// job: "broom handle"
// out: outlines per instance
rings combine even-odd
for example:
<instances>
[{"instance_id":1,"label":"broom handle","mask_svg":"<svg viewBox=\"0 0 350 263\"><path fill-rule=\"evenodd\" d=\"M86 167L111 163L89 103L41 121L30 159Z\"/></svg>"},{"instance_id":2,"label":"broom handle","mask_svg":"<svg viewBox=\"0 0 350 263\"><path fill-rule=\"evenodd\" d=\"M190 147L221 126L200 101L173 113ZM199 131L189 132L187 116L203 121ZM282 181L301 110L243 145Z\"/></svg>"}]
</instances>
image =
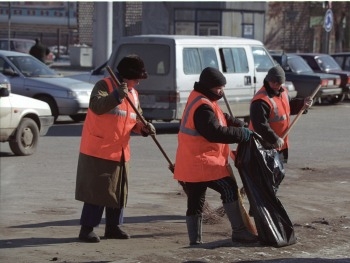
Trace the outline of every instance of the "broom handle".
<instances>
[{"instance_id":1,"label":"broom handle","mask_svg":"<svg viewBox=\"0 0 350 263\"><path fill-rule=\"evenodd\" d=\"M155 135L151 135L151 136L153 140L156 144L168 162L170 171L173 167L173 164L156 138ZM135 106L128 96L126 96L126 98L128 102L131 106L141 121L145 126L147 126L147 122L146 121ZM119 86L122 85L116 77L114 73L108 65L107 67L106 67L113 81Z\"/></svg>"},{"instance_id":2,"label":"broom handle","mask_svg":"<svg viewBox=\"0 0 350 263\"><path fill-rule=\"evenodd\" d=\"M292 128L296 123L299 118L300 118L302 114L305 110L306 109L305 104L300 111L298 113L296 117L295 117L290 125L283 135L282 138L283 140L288 135ZM321 85L319 85L319 86L315 88L315 89L310 97L312 99L313 99L321 87Z\"/></svg>"},{"instance_id":3,"label":"broom handle","mask_svg":"<svg viewBox=\"0 0 350 263\"><path fill-rule=\"evenodd\" d=\"M231 108L226 97L224 91L223 93L223 97L227 108L230 114L231 118L234 118L233 114L231 110Z\"/></svg>"}]
</instances>

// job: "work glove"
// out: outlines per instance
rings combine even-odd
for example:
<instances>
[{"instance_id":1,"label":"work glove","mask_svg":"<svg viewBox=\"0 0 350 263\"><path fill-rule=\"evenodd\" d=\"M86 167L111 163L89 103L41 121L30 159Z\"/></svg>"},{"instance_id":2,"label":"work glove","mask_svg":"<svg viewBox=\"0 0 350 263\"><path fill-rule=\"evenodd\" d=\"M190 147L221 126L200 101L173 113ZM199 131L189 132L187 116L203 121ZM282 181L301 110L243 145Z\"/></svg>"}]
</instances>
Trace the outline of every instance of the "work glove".
<instances>
[{"instance_id":1,"label":"work glove","mask_svg":"<svg viewBox=\"0 0 350 263\"><path fill-rule=\"evenodd\" d=\"M119 98L119 100L123 100L128 94L128 90L127 83L123 82L118 88L117 90Z\"/></svg>"},{"instance_id":2,"label":"work glove","mask_svg":"<svg viewBox=\"0 0 350 263\"><path fill-rule=\"evenodd\" d=\"M284 140L283 139L279 137L273 146L276 148L281 149L284 144Z\"/></svg>"},{"instance_id":3,"label":"work glove","mask_svg":"<svg viewBox=\"0 0 350 263\"><path fill-rule=\"evenodd\" d=\"M306 97L304 100L304 109L308 109L312 106L313 102L313 99L310 97Z\"/></svg>"},{"instance_id":4,"label":"work glove","mask_svg":"<svg viewBox=\"0 0 350 263\"><path fill-rule=\"evenodd\" d=\"M149 122L147 122L147 124L143 126L141 130L144 135L156 135L156 130L154 126Z\"/></svg>"},{"instance_id":5,"label":"work glove","mask_svg":"<svg viewBox=\"0 0 350 263\"><path fill-rule=\"evenodd\" d=\"M247 141L245 142L249 141L250 137L253 133L253 131L249 130L250 129L244 127L240 127L240 128L242 131L243 138L242 141Z\"/></svg>"}]
</instances>

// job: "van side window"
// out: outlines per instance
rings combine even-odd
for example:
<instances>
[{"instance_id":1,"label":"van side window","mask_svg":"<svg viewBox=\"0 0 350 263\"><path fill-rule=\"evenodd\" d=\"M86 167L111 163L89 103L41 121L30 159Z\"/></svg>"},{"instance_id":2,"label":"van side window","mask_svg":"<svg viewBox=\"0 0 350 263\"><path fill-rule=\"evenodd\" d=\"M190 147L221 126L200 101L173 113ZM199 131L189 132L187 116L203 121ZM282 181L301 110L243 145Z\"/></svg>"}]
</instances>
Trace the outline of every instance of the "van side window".
<instances>
[{"instance_id":1,"label":"van side window","mask_svg":"<svg viewBox=\"0 0 350 263\"><path fill-rule=\"evenodd\" d=\"M230 73L245 73L249 72L249 68L248 63L246 52L244 48L223 48L219 50L223 65L223 72Z\"/></svg>"},{"instance_id":2,"label":"van side window","mask_svg":"<svg viewBox=\"0 0 350 263\"><path fill-rule=\"evenodd\" d=\"M273 60L269 57L268 53L264 48L258 47L252 47L252 50L254 62L255 67L257 72L267 72L270 68L274 66L274 64Z\"/></svg>"},{"instance_id":3,"label":"van side window","mask_svg":"<svg viewBox=\"0 0 350 263\"><path fill-rule=\"evenodd\" d=\"M183 51L183 65L184 73L189 75L192 74L200 74L203 69L207 67L211 67L218 68L218 63L216 55L215 50L214 48L184 48Z\"/></svg>"}]
</instances>

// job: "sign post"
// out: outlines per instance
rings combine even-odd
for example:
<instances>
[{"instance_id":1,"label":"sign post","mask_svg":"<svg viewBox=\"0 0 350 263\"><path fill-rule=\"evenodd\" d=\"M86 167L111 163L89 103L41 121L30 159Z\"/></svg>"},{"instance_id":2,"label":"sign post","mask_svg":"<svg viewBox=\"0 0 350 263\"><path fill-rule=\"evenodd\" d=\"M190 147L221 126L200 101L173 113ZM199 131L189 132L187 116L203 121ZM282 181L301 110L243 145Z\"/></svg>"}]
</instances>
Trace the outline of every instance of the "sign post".
<instances>
[{"instance_id":1,"label":"sign post","mask_svg":"<svg viewBox=\"0 0 350 263\"><path fill-rule=\"evenodd\" d=\"M324 21L324 22L323 26L326 32L326 46L325 50L328 55L329 52L329 42L330 36L329 36L333 26L334 21L332 9L328 8L325 14Z\"/></svg>"}]
</instances>

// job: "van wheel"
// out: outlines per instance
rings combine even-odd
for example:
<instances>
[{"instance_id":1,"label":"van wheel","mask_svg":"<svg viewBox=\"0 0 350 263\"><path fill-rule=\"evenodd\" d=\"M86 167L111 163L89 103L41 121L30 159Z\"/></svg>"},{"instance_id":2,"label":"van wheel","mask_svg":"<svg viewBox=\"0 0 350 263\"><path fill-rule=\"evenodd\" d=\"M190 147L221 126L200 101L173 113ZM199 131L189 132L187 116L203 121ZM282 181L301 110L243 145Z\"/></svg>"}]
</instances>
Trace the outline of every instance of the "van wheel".
<instances>
[{"instance_id":1,"label":"van wheel","mask_svg":"<svg viewBox=\"0 0 350 263\"><path fill-rule=\"evenodd\" d=\"M29 118L23 118L18 127L17 128L14 138L14 140L10 140L9 143L10 148L13 153L20 156L25 156L33 154L36 150L39 138L39 130L38 126L35 121Z\"/></svg>"},{"instance_id":2,"label":"van wheel","mask_svg":"<svg viewBox=\"0 0 350 263\"><path fill-rule=\"evenodd\" d=\"M57 118L58 118L59 112L57 105L54 99L51 97L43 95L36 97L36 99L46 102L49 106L51 110L51 113L54 118L54 122L56 122Z\"/></svg>"}]
</instances>

